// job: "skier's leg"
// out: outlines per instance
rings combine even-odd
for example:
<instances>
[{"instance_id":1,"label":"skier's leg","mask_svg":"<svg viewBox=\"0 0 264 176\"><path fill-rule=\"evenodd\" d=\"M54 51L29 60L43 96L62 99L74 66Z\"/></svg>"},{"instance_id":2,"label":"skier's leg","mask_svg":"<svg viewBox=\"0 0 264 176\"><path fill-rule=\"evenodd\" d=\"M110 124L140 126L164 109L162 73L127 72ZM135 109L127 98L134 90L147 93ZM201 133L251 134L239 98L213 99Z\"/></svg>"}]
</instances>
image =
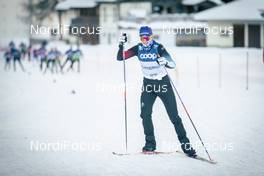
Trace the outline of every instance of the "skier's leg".
<instances>
[{"instance_id":1,"label":"skier's leg","mask_svg":"<svg viewBox=\"0 0 264 176\"><path fill-rule=\"evenodd\" d=\"M80 74L80 60L76 61L78 62L78 71Z\"/></svg>"},{"instance_id":2,"label":"skier's leg","mask_svg":"<svg viewBox=\"0 0 264 176\"><path fill-rule=\"evenodd\" d=\"M43 73L45 74L47 70L48 68L49 70L49 66L50 60L47 60L46 63L46 67ZM43 62L44 64L44 61Z\"/></svg>"},{"instance_id":3,"label":"skier's leg","mask_svg":"<svg viewBox=\"0 0 264 176\"><path fill-rule=\"evenodd\" d=\"M51 60L50 63L51 61L51 69L52 75L54 72L54 65L55 61L54 63L55 60Z\"/></svg>"},{"instance_id":4,"label":"skier's leg","mask_svg":"<svg viewBox=\"0 0 264 176\"><path fill-rule=\"evenodd\" d=\"M20 58L19 57L18 62L23 72L25 72L25 70Z\"/></svg>"},{"instance_id":5,"label":"skier's leg","mask_svg":"<svg viewBox=\"0 0 264 176\"><path fill-rule=\"evenodd\" d=\"M28 60L30 63L31 59L31 55L30 51L26 54L28 54Z\"/></svg>"},{"instance_id":6,"label":"skier's leg","mask_svg":"<svg viewBox=\"0 0 264 176\"><path fill-rule=\"evenodd\" d=\"M68 60L70 61L70 65L66 71L68 72L71 68L72 63L73 65L72 60Z\"/></svg>"},{"instance_id":7,"label":"skier's leg","mask_svg":"<svg viewBox=\"0 0 264 176\"><path fill-rule=\"evenodd\" d=\"M56 63L56 71L58 74L58 71L62 72L62 67L60 58L57 58L56 61L55 65ZM59 71L58 69L59 66Z\"/></svg>"},{"instance_id":8,"label":"skier's leg","mask_svg":"<svg viewBox=\"0 0 264 176\"><path fill-rule=\"evenodd\" d=\"M63 64L61 65L61 69L63 72L63 69L66 64L69 60L69 58L67 57Z\"/></svg>"},{"instance_id":9,"label":"skier's leg","mask_svg":"<svg viewBox=\"0 0 264 176\"><path fill-rule=\"evenodd\" d=\"M144 127L145 141L145 147L144 145L143 150L147 150L152 151L156 149L156 143L155 139L154 130L152 119L152 111L153 105L157 96L154 92L148 92L146 89L146 84L144 84L144 89L141 94L141 113L140 115L142 119L143 129Z\"/></svg>"},{"instance_id":10,"label":"skier's leg","mask_svg":"<svg viewBox=\"0 0 264 176\"><path fill-rule=\"evenodd\" d=\"M165 88L164 85L166 85L166 88L163 92L161 88L161 90L158 94L162 101L165 106L167 112L171 122L173 123L176 132L179 140L181 144L181 147L184 152L185 153L189 155L193 155L195 154L195 150L191 147L190 142L186 134L186 132L181 119L178 114L177 106L176 102L175 95L172 88L169 80L168 77L164 77L161 85L162 86Z\"/></svg>"},{"instance_id":11,"label":"skier's leg","mask_svg":"<svg viewBox=\"0 0 264 176\"><path fill-rule=\"evenodd\" d=\"M56 60L53 60L52 63L53 72L55 72L55 70L57 74L57 72Z\"/></svg>"},{"instance_id":12,"label":"skier's leg","mask_svg":"<svg viewBox=\"0 0 264 176\"><path fill-rule=\"evenodd\" d=\"M13 62L14 71L16 71L16 63L17 59L15 58L14 57Z\"/></svg>"},{"instance_id":13,"label":"skier's leg","mask_svg":"<svg viewBox=\"0 0 264 176\"><path fill-rule=\"evenodd\" d=\"M11 59L8 59L6 62L6 71L7 69L10 70L11 68Z\"/></svg>"},{"instance_id":14,"label":"skier's leg","mask_svg":"<svg viewBox=\"0 0 264 176\"><path fill-rule=\"evenodd\" d=\"M57 66L58 64L60 68L60 65L59 60L56 59L54 62L54 66L56 71L57 74L58 72L58 68Z\"/></svg>"},{"instance_id":15,"label":"skier's leg","mask_svg":"<svg viewBox=\"0 0 264 176\"><path fill-rule=\"evenodd\" d=\"M4 69L6 72L9 62L6 58L5 63Z\"/></svg>"},{"instance_id":16,"label":"skier's leg","mask_svg":"<svg viewBox=\"0 0 264 176\"><path fill-rule=\"evenodd\" d=\"M73 60L69 60L71 61L71 65L70 66L67 70L67 73L70 69L73 70L74 61Z\"/></svg>"},{"instance_id":17,"label":"skier's leg","mask_svg":"<svg viewBox=\"0 0 264 176\"><path fill-rule=\"evenodd\" d=\"M76 60L73 60L71 66L72 71L76 71L74 69L74 66L76 62Z\"/></svg>"},{"instance_id":18,"label":"skier's leg","mask_svg":"<svg viewBox=\"0 0 264 176\"><path fill-rule=\"evenodd\" d=\"M43 64L44 60L42 58L40 61L40 70L41 72L43 68Z\"/></svg>"}]
</instances>

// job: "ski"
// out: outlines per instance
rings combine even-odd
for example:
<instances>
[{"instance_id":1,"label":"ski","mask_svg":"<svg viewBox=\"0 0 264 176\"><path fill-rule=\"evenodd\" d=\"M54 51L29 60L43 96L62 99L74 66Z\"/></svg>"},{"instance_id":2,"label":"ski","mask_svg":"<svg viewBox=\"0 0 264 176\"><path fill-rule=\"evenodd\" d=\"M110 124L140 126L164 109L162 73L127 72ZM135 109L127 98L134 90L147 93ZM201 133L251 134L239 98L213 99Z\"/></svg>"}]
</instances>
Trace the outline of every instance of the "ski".
<instances>
[{"instance_id":1,"label":"ski","mask_svg":"<svg viewBox=\"0 0 264 176\"><path fill-rule=\"evenodd\" d=\"M137 152L131 153L127 152L121 153L116 152L112 152L113 155L121 156L134 155L163 155L176 154L180 154L182 156L187 157L192 159L201 161L211 164L217 164L217 162L213 160L209 160L200 156L197 155L196 157L190 157L188 156L184 153L180 151L171 151L167 152L159 151L155 151L151 152Z\"/></svg>"},{"instance_id":2,"label":"ski","mask_svg":"<svg viewBox=\"0 0 264 176\"><path fill-rule=\"evenodd\" d=\"M168 154L172 154L178 152L176 151L163 152L161 151L151 151L149 152L141 152L127 153L129 152L123 153L113 152L111 153L118 156L133 155L143 155L141 154L146 155L157 155L164 154L164 155Z\"/></svg>"}]
</instances>

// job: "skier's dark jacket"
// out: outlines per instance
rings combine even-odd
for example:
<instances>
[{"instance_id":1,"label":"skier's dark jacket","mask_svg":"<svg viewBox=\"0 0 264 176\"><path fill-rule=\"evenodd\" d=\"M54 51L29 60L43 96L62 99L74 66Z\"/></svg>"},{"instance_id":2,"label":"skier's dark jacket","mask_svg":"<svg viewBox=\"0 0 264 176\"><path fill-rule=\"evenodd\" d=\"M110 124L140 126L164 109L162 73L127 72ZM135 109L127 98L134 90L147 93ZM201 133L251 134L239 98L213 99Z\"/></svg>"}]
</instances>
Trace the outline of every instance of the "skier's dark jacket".
<instances>
[{"instance_id":1,"label":"skier's dark jacket","mask_svg":"<svg viewBox=\"0 0 264 176\"><path fill-rule=\"evenodd\" d=\"M171 59L172 61L171 57L167 51L163 46L163 45L156 42L157 41L152 41L154 42L148 47L144 47L142 43L138 43L138 44L132 47L126 51L125 52L125 59L126 59L130 58L134 56L138 56L139 47L142 47L146 49L146 50L148 49L150 50L154 45L158 45L157 49L159 56L160 57L164 57L169 60ZM120 61L124 60L123 59L123 54L122 56L123 48L123 44L122 46L120 43L118 52L117 56L117 60Z\"/></svg>"},{"instance_id":2,"label":"skier's dark jacket","mask_svg":"<svg viewBox=\"0 0 264 176\"><path fill-rule=\"evenodd\" d=\"M158 61L159 58L162 57L167 61L166 67L169 68L175 68L175 62L174 62L169 54L163 46L153 40L149 46L144 46L144 45L140 43L134 46L126 51L124 51L124 58L126 59L130 58L134 56L137 56L140 62L143 74L144 77L150 79L160 79L166 75L166 69L164 69L164 66L159 64ZM119 45L119 50L117 56L117 60L122 62L123 58L123 45Z\"/></svg>"}]
</instances>

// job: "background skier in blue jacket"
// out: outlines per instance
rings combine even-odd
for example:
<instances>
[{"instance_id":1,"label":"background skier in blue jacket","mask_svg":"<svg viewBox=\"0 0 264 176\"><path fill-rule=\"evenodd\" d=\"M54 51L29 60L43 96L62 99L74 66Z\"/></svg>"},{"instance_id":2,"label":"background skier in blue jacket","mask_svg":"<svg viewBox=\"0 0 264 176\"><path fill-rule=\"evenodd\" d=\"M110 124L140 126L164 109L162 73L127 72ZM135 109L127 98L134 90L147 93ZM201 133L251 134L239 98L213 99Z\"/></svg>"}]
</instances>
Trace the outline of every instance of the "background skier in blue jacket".
<instances>
[{"instance_id":1,"label":"background skier in blue jacket","mask_svg":"<svg viewBox=\"0 0 264 176\"><path fill-rule=\"evenodd\" d=\"M21 59L21 53L16 47L14 43L15 42L10 42L9 44L11 56L13 59L14 72L15 70L16 72L16 62L17 64L17 61L20 66L23 72L25 71L25 70L22 64Z\"/></svg>"},{"instance_id":2,"label":"background skier in blue jacket","mask_svg":"<svg viewBox=\"0 0 264 176\"><path fill-rule=\"evenodd\" d=\"M183 151L190 157L196 157L196 152L192 147L188 138L184 127L181 119L178 114L177 106L175 96L169 78L167 74L166 68L175 68L175 63L169 54L163 46L152 39L152 29L147 26L142 26L139 31L139 34L141 42L124 52L124 59L130 58L134 56L137 56L140 62L144 78L141 96L141 115L144 130L145 138L145 145L142 150L145 152L151 152L156 150L156 142L154 133L154 129L152 121L152 111L153 105L157 97L161 99L165 107L169 117L175 129ZM127 40L126 35L121 35L119 41L119 48L117 56L117 60L122 61L123 59L123 45Z\"/></svg>"},{"instance_id":3,"label":"background skier in blue jacket","mask_svg":"<svg viewBox=\"0 0 264 176\"><path fill-rule=\"evenodd\" d=\"M5 63L4 69L6 70L11 68L11 58L12 58L10 49L9 49L4 53Z\"/></svg>"}]
</instances>

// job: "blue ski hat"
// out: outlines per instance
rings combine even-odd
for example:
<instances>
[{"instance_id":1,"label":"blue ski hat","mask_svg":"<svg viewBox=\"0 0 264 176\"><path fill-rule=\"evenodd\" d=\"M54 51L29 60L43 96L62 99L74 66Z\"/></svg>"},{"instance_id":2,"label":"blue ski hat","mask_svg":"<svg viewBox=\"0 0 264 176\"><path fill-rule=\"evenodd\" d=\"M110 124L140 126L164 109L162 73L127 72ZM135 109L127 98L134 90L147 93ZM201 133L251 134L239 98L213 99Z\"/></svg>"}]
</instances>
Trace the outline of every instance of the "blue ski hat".
<instances>
[{"instance_id":1,"label":"blue ski hat","mask_svg":"<svg viewBox=\"0 0 264 176\"><path fill-rule=\"evenodd\" d=\"M152 29L148 26L141 26L139 31L139 35L141 36L145 35L150 36L153 34L152 31Z\"/></svg>"}]
</instances>

